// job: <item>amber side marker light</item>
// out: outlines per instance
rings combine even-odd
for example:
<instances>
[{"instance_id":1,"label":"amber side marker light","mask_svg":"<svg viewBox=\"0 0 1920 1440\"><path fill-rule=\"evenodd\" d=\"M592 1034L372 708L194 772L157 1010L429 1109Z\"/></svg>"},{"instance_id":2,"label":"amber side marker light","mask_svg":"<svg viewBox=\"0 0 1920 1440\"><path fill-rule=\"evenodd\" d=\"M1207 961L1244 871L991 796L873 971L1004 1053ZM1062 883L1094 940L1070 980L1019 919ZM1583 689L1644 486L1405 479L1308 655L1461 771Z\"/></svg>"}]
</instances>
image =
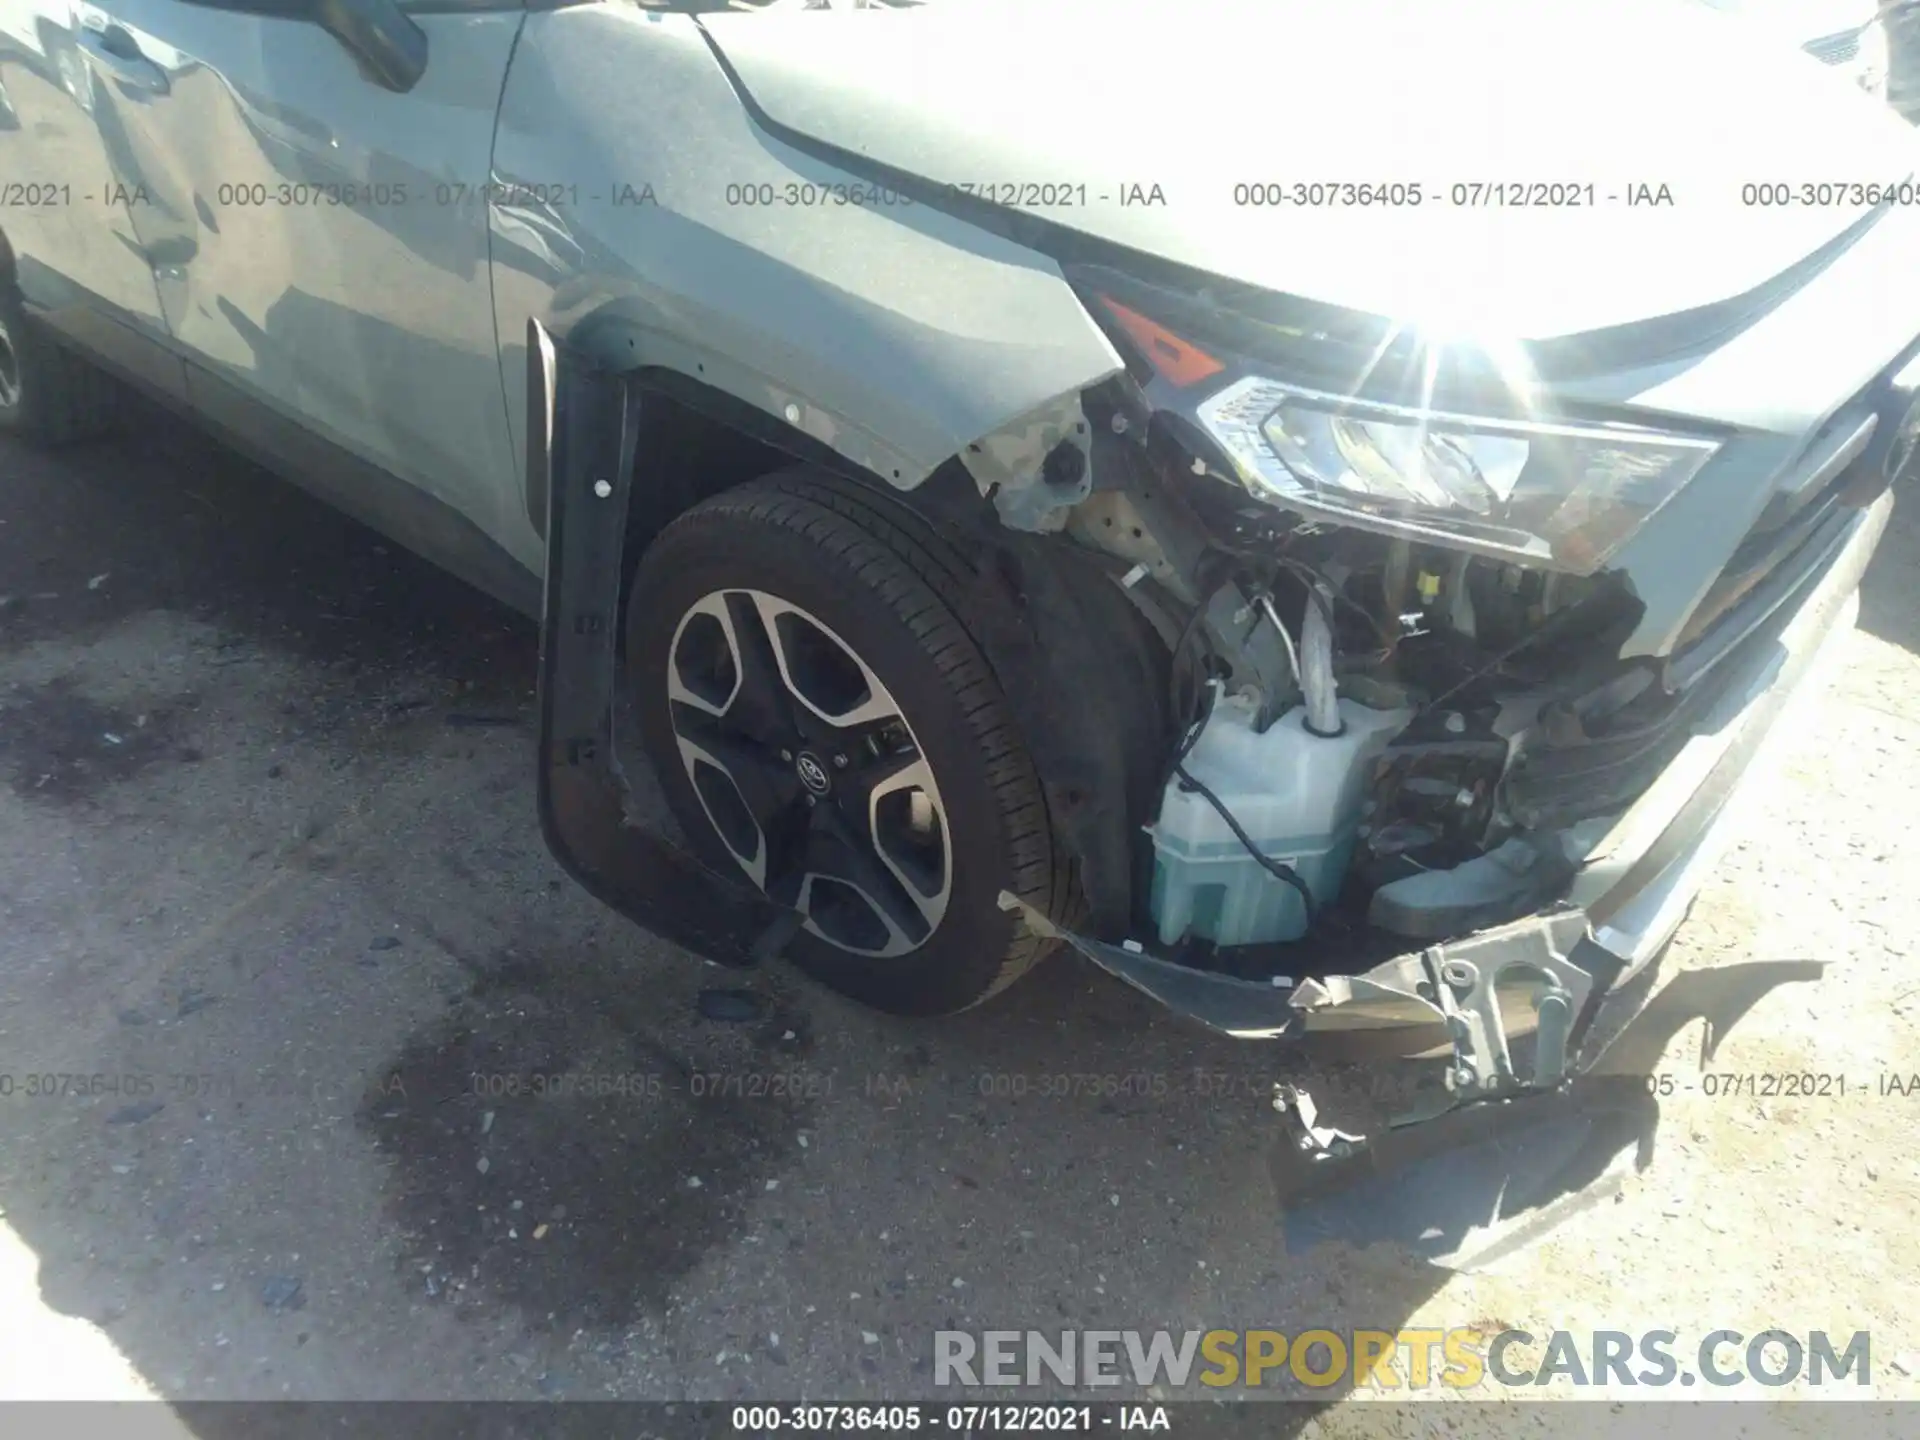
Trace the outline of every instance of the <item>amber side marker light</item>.
<instances>
[{"instance_id":1,"label":"amber side marker light","mask_svg":"<svg viewBox=\"0 0 1920 1440\"><path fill-rule=\"evenodd\" d=\"M1191 386L1221 372L1225 367L1219 360L1174 334L1156 322L1104 294L1099 294L1098 298L1160 376L1177 387Z\"/></svg>"}]
</instances>

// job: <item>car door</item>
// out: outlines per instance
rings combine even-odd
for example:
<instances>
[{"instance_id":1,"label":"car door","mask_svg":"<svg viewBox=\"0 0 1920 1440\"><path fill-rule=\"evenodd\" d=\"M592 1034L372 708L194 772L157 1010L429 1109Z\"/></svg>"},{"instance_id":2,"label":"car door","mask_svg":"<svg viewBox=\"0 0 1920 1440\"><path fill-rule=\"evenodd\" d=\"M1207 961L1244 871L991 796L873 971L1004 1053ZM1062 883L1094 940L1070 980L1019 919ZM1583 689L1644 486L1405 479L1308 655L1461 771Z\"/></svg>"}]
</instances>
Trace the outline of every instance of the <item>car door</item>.
<instances>
[{"instance_id":1,"label":"car door","mask_svg":"<svg viewBox=\"0 0 1920 1440\"><path fill-rule=\"evenodd\" d=\"M164 346L166 331L152 269L132 221L126 176L105 138L116 131L122 111L137 111L166 77L151 67L137 70L114 53L115 36L82 28L68 0L0 0L0 228L12 257L15 281L31 308L123 370L175 399L184 397L183 371Z\"/></svg>"},{"instance_id":2,"label":"car door","mask_svg":"<svg viewBox=\"0 0 1920 1440\"><path fill-rule=\"evenodd\" d=\"M464 0L431 0L382 12L424 44L425 68L399 81L303 13L304 0L223 0L222 9L178 0L72 0L90 26L112 27L123 51L160 63L170 83L127 127L124 147L141 190L131 206L135 229L153 257L164 319L187 360L192 404L206 419L355 513L494 590L528 580L524 512L506 423L492 312L485 199L498 101L523 11Z\"/></svg>"}]
</instances>

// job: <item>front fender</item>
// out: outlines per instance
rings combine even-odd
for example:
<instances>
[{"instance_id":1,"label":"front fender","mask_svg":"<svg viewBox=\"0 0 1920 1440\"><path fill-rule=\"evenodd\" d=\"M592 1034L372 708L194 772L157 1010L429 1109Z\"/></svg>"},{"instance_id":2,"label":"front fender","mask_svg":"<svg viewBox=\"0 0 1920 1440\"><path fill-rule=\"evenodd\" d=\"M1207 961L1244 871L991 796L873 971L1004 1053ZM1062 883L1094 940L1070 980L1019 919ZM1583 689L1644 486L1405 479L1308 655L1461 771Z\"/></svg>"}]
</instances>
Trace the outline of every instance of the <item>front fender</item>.
<instances>
[{"instance_id":1,"label":"front fender","mask_svg":"<svg viewBox=\"0 0 1920 1440\"><path fill-rule=\"evenodd\" d=\"M951 457L1119 371L1122 361L1049 258L923 204L911 203L778 141L754 125L693 19L626 6L591 5L530 12L502 96L489 197L497 329L515 441L525 437L523 336L529 319L605 368L671 370L739 398L889 484L912 490Z\"/></svg>"}]
</instances>

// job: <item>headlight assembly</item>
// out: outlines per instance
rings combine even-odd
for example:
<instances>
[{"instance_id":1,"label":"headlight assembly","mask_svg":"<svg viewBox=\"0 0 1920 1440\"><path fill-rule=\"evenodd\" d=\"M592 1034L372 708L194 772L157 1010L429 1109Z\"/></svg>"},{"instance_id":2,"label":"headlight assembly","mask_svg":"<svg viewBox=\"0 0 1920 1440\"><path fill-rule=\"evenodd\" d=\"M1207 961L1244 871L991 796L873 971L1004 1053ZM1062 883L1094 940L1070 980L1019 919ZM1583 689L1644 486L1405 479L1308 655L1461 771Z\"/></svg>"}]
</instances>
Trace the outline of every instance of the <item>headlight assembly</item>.
<instances>
[{"instance_id":1,"label":"headlight assembly","mask_svg":"<svg viewBox=\"0 0 1920 1440\"><path fill-rule=\"evenodd\" d=\"M1709 460L1719 442L1625 425L1518 421L1377 405L1250 376L1199 403L1194 414L1232 462L1249 492L1314 518L1436 541L1522 563L1580 574L1592 574Z\"/></svg>"}]
</instances>

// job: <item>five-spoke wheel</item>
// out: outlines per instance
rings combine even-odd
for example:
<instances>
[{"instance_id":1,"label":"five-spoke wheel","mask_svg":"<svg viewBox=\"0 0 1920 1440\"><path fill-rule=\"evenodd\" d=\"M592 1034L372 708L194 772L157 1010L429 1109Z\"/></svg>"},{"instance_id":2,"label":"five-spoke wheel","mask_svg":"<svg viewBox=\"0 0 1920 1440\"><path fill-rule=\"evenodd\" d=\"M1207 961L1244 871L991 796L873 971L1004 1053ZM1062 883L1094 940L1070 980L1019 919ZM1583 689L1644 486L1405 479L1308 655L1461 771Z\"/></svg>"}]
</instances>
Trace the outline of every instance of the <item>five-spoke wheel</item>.
<instances>
[{"instance_id":1,"label":"five-spoke wheel","mask_svg":"<svg viewBox=\"0 0 1920 1440\"><path fill-rule=\"evenodd\" d=\"M924 943L941 921L950 895L952 866L938 785L899 704L874 673L830 627L806 611L761 590L729 590L703 595L680 618L665 680L679 757L714 830L757 887L806 916L806 930L855 953L888 957L906 954Z\"/></svg>"},{"instance_id":2,"label":"five-spoke wheel","mask_svg":"<svg viewBox=\"0 0 1920 1440\"><path fill-rule=\"evenodd\" d=\"M957 612L968 578L958 552L901 502L833 477L793 470L725 492L678 517L644 552L629 601L627 656L648 751L690 844L803 917L788 954L803 968L849 996L898 1013L944 1013L979 1002L1022 974L1048 947L996 903L1006 889L1049 913L1063 914L1070 894L1037 779L993 676Z\"/></svg>"}]
</instances>

